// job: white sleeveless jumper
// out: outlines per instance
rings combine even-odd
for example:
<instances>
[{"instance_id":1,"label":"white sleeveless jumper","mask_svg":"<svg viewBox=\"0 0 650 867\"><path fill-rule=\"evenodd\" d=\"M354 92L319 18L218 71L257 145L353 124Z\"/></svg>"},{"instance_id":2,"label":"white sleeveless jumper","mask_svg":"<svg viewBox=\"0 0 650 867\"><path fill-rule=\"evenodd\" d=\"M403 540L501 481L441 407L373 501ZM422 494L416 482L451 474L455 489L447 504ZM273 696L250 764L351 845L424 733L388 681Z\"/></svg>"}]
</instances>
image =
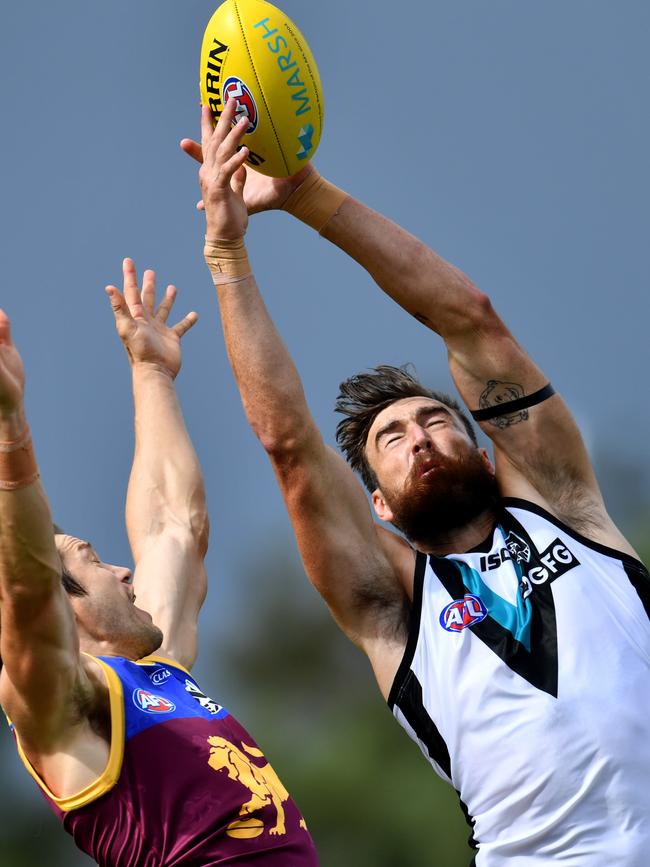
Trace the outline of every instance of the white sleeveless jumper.
<instances>
[{"instance_id":1,"label":"white sleeveless jumper","mask_svg":"<svg viewBox=\"0 0 650 867\"><path fill-rule=\"evenodd\" d=\"M417 743L437 773L455 787L472 828L477 867L546 867L550 863L574 867L645 867L650 866L650 576L641 561L583 538L539 507L523 500L503 499L494 532L484 544L469 552L438 557L417 554L412 620L407 647L388 700L395 717Z\"/></svg>"}]
</instances>

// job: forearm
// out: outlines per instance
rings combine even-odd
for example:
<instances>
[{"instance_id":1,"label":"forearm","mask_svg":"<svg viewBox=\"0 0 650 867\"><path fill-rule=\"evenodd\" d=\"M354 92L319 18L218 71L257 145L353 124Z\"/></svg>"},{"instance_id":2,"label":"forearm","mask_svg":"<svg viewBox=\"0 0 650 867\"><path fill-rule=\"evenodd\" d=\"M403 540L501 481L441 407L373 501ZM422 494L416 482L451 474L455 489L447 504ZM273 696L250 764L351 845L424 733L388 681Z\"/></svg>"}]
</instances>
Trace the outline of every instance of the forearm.
<instances>
[{"instance_id":1,"label":"forearm","mask_svg":"<svg viewBox=\"0 0 650 867\"><path fill-rule=\"evenodd\" d=\"M249 422L265 449L271 454L313 441L314 426L307 407L298 373L267 311L254 279L244 242L249 212L243 196L246 178L243 162L248 152L241 142L246 132L246 124L235 120L235 100L229 100L214 130L208 109L202 110L202 142L204 161L199 174L206 216L205 258L217 291L227 351Z\"/></svg>"},{"instance_id":2,"label":"forearm","mask_svg":"<svg viewBox=\"0 0 650 867\"><path fill-rule=\"evenodd\" d=\"M270 317L253 275L238 282L220 282L215 279L227 352L249 423L267 451L285 448L294 443L311 428L311 419L297 370Z\"/></svg>"},{"instance_id":3,"label":"forearm","mask_svg":"<svg viewBox=\"0 0 650 867\"><path fill-rule=\"evenodd\" d=\"M349 196L345 197L328 183L307 178L302 194L299 188L284 206L361 264L371 275L380 288L408 312L444 337L467 328L473 317L480 317L487 302L468 277L411 234L376 212ZM332 204L326 206L328 198Z\"/></svg>"},{"instance_id":4,"label":"forearm","mask_svg":"<svg viewBox=\"0 0 650 867\"><path fill-rule=\"evenodd\" d=\"M171 376L160 368L150 364L135 364L132 369L135 416L135 454L127 492L126 511L127 530L134 555L138 561L144 543L164 532L175 532L185 535L190 534L203 554L207 548L208 526L204 487L200 465L187 431Z\"/></svg>"},{"instance_id":5,"label":"forearm","mask_svg":"<svg viewBox=\"0 0 650 867\"><path fill-rule=\"evenodd\" d=\"M30 467L30 458L24 454L18 458L13 444L24 441L28 428L22 408L8 416L0 418L0 442L6 450L2 454L3 477L12 477L12 481L7 484L7 478L0 480L0 547L0 595L4 600L8 594L27 594L31 596L49 592L60 579L60 565L54 542L52 521L46 495L39 478L34 478L36 471L35 463Z\"/></svg>"}]
</instances>

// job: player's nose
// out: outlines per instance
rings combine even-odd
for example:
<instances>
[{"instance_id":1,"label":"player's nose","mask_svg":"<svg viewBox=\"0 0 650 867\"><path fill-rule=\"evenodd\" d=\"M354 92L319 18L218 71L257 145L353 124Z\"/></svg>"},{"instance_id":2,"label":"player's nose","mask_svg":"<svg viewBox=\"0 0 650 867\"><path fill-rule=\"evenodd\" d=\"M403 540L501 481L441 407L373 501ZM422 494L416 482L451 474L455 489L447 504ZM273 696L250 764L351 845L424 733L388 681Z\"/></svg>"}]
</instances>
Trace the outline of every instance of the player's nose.
<instances>
[{"instance_id":1,"label":"player's nose","mask_svg":"<svg viewBox=\"0 0 650 867\"><path fill-rule=\"evenodd\" d=\"M126 567L113 567L115 573L121 583L131 583L132 577L132 573L130 569Z\"/></svg>"},{"instance_id":2,"label":"player's nose","mask_svg":"<svg viewBox=\"0 0 650 867\"><path fill-rule=\"evenodd\" d=\"M412 441L412 449L413 453L417 453L423 450L430 450L433 445L429 432L425 428L418 424L413 426L411 433Z\"/></svg>"}]
</instances>

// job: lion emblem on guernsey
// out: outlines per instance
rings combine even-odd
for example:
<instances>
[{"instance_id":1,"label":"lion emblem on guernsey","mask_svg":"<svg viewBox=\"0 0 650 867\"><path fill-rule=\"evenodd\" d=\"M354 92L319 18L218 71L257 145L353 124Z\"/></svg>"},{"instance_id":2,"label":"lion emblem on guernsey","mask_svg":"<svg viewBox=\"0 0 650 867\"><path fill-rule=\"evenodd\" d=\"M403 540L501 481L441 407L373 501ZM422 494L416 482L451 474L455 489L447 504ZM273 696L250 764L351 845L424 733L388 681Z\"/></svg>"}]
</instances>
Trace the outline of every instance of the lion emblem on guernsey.
<instances>
[{"instance_id":1,"label":"lion emblem on guernsey","mask_svg":"<svg viewBox=\"0 0 650 867\"><path fill-rule=\"evenodd\" d=\"M276 823L268 832L273 835L282 835L286 833L284 803L289 797L288 792L269 763L259 766L250 758L265 758L260 750L242 743L242 750L220 736L209 736L208 741L210 748L209 764L215 771L227 773L229 779L237 781L249 790L251 798L242 805L239 814L240 818L228 826L227 831L229 836L240 838L250 838L260 836L264 830L264 822L252 814L264 807L272 804L276 814ZM305 821L301 819L300 826L306 828Z\"/></svg>"}]
</instances>

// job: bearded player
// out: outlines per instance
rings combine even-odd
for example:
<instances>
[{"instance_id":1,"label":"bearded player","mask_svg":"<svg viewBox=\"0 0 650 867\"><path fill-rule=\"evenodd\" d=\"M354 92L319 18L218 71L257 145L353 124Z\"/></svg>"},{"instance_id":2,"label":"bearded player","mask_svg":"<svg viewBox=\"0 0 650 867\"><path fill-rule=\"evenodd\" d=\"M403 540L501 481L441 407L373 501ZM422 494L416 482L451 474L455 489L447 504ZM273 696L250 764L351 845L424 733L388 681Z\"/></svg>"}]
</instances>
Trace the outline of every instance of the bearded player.
<instances>
[{"instance_id":1,"label":"bearded player","mask_svg":"<svg viewBox=\"0 0 650 867\"><path fill-rule=\"evenodd\" d=\"M291 518L306 571L347 636L368 655L380 689L398 721L421 748L434 770L456 789L471 822L479 867L569 865L645 867L650 847L650 750L650 578L640 559L607 514L581 435L563 400L510 334L486 298L464 275L415 238L322 179L311 166L287 181L265 178L243 167L246 120L229 132L235 109L230 103L213 133L208 110L202 109L202 145L185 139L181 147L203 163L200 178L207 221L205 256L216 284L228 353L250 424L270 457ZM325 444L309 412L298 374L263 304L243 244L249 213L282 206L357 260L392 299L445 340L452 376L467 407L494 444L494 462L478 444L470 419L454 401L421 385L403 368L380 367L342 384L336 409L344 415L337 432L339 444L369 490L376 516L401 530L405 538L377 525L353 470Z\"/></svg>"},{"instance_id":2,"label":"bearded player","mask_svg":"<svg viewBox=\"0 0 650 867\"><path fill-rule=\"evenodd\" d=\"M39 478L23 407L23 369L4 314L0 313L0 481L1 704L12 724L21 759L76 844L103 867L202 867L208 865L247 864L274 867L317 867L316 852L301 815L254 741L225 708L205 695L189 673L197 654L197 618L207 590L204 561L208 540L208 522L201 471L181 414L173 382L181 366L180 338L197 320L193 312L172 329L166 323L175 298L171 285L156 310L154 272L146 271L140 293L132 260L124 264L124 292L108 287L117 327L131 364L135 410L136 447L126 504L127 528L135 562L133 581L129 569L106 564L87 540L53 532L48 503Z\"/></svg>"}]
</instances>

